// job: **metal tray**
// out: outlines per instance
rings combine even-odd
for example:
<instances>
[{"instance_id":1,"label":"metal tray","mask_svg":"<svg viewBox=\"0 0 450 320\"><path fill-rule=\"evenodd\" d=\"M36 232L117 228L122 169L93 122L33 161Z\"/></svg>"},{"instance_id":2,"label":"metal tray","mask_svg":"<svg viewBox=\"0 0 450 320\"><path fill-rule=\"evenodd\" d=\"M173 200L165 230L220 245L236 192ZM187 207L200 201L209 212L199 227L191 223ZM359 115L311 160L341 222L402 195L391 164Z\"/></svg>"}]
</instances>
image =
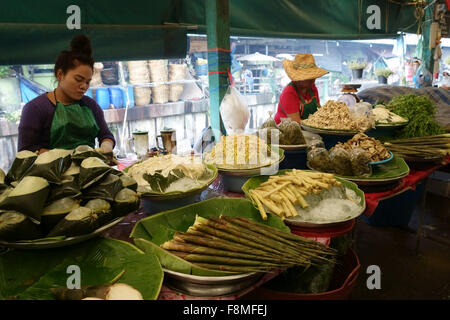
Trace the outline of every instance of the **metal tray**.
<instances>
[{"instance_id":1,"label":"metal tray","mask_svg":"<svg viewBox=\"0 0 450 320\"><path fill-rule=\"evenodd\" d=\"M307 148L307 144L300 144L298 145L272 145L275 147L280 148L286 151L300 150L305 149Z\"/></svg>"},{"instance_id":2,"label":"metal tray","mask_svg":"<svg viewBox=\"0 0 450 320\"><path fill-rule=\"evenodd\" d=\"M248 288L257 282L265 274L261 273L248 273L228 276L218 277L196 276L173 271L163 268L165 274L164 283L168 287L174 290L194 296L207 297L211 297L224 296L232 294Z\"/></svg>"},{"instance_id":3,"label":"metal tray","mask_svg":"<svg viewBox=\"0 0 450 320\"><path fill-rule=\"evenodd\" d=\"M301 216L300 218L298 215L296 219L286 218L284 221L287 226L301 227L316 228L330 227L338 225L349 221L354 219L358 217L364 212L366 208L366 204L364 200L364 204L361 208L359 212L352 216L346 217L348 218L338 220L330 221L307 221L301 220Z\"/></svg>"},{"instance_id":4,"label":"metal tray","mask_svg":"<svg viewBox=\"0 0 450 320\"><path fill-rule=\"evenodd\" d=\"M91 233L83 235L71 237L66 238L62 240L46 240L34 242L28 242L22 241L12 242L0 241L0 246L18 249L47 249L52 248L63 247L76 244L99 236L104 232L110 229L114 226L122 221L126 217L124 216L115 219Z\"/></svg>"},{"instance_id":5,"label":"metal tray","mask_svg":"<svg viewBox=\"0 0 450 320\"><path fill-rule=\"evenodd\" d=\"M352 136L360 132L357 131L345 130L328 129L313 127L306 125L302 123L301 125L304 130L321 135L331 135L348 136Z\"/></svg>"},{"instance_id":6,"label":"metal tray","mask_svg":"<svg viewBox=\"0 0 450 320\"><path fill-rule=\"evenodd\" d=\"M384 128L397 128L405 126L408 124L408 121L404 122L398 123L376 123L375 125L376 129L377 127Z\"/></svg>"}]
</instances>

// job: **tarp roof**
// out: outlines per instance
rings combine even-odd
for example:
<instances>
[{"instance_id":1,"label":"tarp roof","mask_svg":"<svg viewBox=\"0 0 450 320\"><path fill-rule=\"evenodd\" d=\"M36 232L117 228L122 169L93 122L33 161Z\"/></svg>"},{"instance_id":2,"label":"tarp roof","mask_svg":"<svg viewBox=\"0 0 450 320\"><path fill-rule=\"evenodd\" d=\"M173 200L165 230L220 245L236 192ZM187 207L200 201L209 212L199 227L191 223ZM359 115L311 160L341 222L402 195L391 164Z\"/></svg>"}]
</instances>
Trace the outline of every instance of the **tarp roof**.
<instances>
[{"instance_id":1,"label":"tarp roof","mask_svg":"<svg viewBox=\"0 0 450 320\"><path fill-rule=\"evenodd\" d=\"M138 0L97 0L93 1L81 0L18 0L14 1L3 1L0 13L0 64L24 64L53 63L59 52L67 47L72 37L78 33L88 34L92 41L96 61L171 58L185 57L187 48L186 37L188 24L197 26L197 33L206 33L206 22L205 2L214 0L170 0L160 1ZM342 39L361 39L391 37L399 31L415 32L417 27L412 6L405 6L385 0L263 0L229 0L230 10L230 35L247 36L299 38ZM66 23L72 14L66 11L71 4L80 7L81 30L68 30ZM367 8L374 5L380 9L380 29L368 29L367 20L374 14Z\"/></svg>"}]
</instances>

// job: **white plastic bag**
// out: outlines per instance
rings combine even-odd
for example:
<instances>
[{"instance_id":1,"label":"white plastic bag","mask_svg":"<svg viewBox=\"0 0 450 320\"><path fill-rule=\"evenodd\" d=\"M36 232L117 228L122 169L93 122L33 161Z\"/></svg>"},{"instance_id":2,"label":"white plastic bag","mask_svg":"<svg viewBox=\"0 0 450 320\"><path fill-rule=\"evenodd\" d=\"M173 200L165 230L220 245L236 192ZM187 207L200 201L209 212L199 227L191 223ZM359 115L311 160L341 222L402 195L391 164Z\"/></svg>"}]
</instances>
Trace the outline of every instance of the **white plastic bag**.
<instances>
[{"instance_id":1,"label":"white plastic bag","mask_svg":"<svg viewBox=\"0 0 450 320\"><path fill-rule=\"evenodd\" d=\"M238 90L232 86L229 86L227 92L224 97L220 105L220 112L223 122L228 134L233 134L240 133L244 132L246 126L248 122L250 115L249 111L248 106L244 97L240 94Z\"/></svg>"}]
</instances>

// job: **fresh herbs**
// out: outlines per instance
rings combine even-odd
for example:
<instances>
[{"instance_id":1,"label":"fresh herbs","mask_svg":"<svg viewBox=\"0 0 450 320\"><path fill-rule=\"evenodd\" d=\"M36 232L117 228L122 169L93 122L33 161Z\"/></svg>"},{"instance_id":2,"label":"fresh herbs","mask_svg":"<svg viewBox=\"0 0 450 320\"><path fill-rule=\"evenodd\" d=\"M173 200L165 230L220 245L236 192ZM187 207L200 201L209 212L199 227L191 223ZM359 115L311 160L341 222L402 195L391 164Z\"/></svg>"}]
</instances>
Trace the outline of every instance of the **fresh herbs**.
<instances>
[{"instance_id":1,"label":"fresh herbs","mask_svg":"<svg viewBox=\"0 0 450 320\"><path fill-rule=\"evenodd\" d=\"M437 123L434 118L436 112L436 108L432 101L428 97L411 94L401 95L393 98L387 106L392 112L405 118L410 119L408 123L403 129L398 131L397 138L406 138L428 136L440 134L446 132Z\"/></svg>"}]
</instances>

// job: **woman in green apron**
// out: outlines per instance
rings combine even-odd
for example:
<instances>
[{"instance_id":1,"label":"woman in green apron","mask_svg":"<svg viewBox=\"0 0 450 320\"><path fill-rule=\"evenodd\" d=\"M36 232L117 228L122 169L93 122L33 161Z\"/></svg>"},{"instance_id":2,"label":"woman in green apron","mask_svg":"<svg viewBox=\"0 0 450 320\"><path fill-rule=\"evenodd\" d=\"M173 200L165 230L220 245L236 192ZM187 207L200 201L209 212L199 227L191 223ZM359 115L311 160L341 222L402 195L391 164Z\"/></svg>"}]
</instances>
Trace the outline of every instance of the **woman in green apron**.
<instances>
[{"instance_id":1,"label":"woman in green apron","mask_svg":"<svg viewBox=\"0 0 450 320\"><path fill-rule=\"evenodd\" d=\"M317 67L312 54L297 54L294 60L283 60L283 66L291 81L282 92L276 113L274 119L277 124L281 122L281 118L289 118L300 123L302 119L307 119L309 115L315 113L320 106L320 102L318 92L315 83L315 79L324 75L329 72L324 69Z\"/></svg>"},{"instance_id":2,"label":"woman in green apron","mask_svg":"<svg viewBox=\"0 0 450 320\"><path fill-rule=\"evenodd\" d=\"M37 151L41 153L53 148L68 149L74 149L78 146L85 145L95 147L97 138L99 146L98 151L111 156L115 142L114 137L108 128L104 118L103 111L94 100L84 95L89 87L89 83L92 77L94 61L92 57L92 51L89 39L82 35L78 35L71 42L71 50L61 52L55 63L54 73L59 85L54 91L46 93L32 100L24 106L19 127L19 151L24 150Z\"/></svg>"}]
</instances>

